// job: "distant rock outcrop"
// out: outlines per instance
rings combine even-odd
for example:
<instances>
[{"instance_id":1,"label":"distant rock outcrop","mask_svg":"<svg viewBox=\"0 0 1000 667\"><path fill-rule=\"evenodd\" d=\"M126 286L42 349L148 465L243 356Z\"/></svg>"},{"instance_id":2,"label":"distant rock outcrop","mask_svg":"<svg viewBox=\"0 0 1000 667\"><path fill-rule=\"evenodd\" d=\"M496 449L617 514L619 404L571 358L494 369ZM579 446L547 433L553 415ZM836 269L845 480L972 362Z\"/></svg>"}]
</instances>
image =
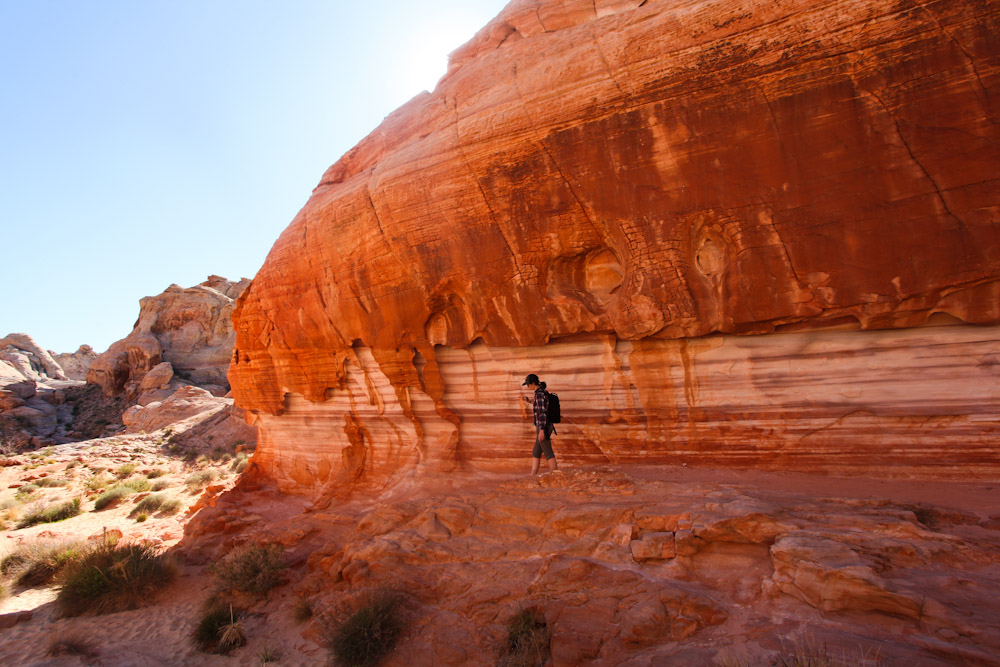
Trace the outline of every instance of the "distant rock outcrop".
<instances>
[{"instance_id":1,"label":"distant rock outcrop","mask_svg":"<svg viewBox=\"0 0 1000 667\"><path fill-rule=\"evenodd\" d=\"M91 364L99 356L90 345L81 345L75 353L56 353L49 350L49 353L62 369L66 376L70 379L78 381L85 381L87 372Z\"/></svg>"},{"instance_id":2,"label":"distant rock outcrop","mask_svg":"<svg viewBox=\"0 0 1000 667\"><path fill-rule=\"evenodd\" d=\"M0 340L0 450L15 451L26 447L60 443L72 440L68 433L73 417L73 408L67 401L67 390L80 383L70 380L50 353L41 348L30 335L13 332Z\"/></svg>"},{"instance_id":3,"label":"distant rock outcrop","mask_svg":"<svg viewBox=\"0 0 1000 667\"><path fill-rule=\"evenodd\" d=\"M975 0L923 3L870 0L839 2L737 0L516 0L453 56L448 73L432 93L417 95L327 170L311 198L277 242L236 310L237 342L230 375L237 403L257 413L263 434L255 463L285 490L303 491L360 481L381 484L405 467L523 467L531 435L519 393L524 374L538 372L562 397L565 416L556 453L584 463L641 461L896 474L999 474L997 371L1000 357L1000 121L1000 4Z\"/></svg>"},{"instance_id":4,"label":"distant rock outcrop","mask_svg":"<svg viewBox=\"0 0 1000 667\"><path fill-rule=\"evenodd\" d=\"M223 395L229 391L227 373L235 340L231 317L236 299L249 284L247 278L236 283L214 275L205 282L190 288L172 285L159 295L141 299L139 317L132 332L125 338L111 345L109 349L92 362L87 373L87 383L99 385L106 396L124 395L142 403L142 392L162 389L176 389L187 384L203 387L218 395ZM143 384L144 378L156 367L160 367L156 377L165 376L169 367L170 375L166 382L151 381Z\"/></svg>"}]
</instances>

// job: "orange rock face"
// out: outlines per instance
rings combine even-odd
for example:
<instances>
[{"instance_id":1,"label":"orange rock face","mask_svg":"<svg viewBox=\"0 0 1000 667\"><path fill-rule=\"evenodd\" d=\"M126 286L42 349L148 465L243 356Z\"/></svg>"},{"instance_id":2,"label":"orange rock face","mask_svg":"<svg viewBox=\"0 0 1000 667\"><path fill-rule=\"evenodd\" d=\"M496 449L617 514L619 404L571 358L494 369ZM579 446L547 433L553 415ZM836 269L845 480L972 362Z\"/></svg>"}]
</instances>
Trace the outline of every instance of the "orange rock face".
<instances>
[{"instance_id":1,"label":"orange rock face","mask_svg":"<svg viewBox=\"0 0 1000 667\"><path fill-rule=\"evenodd\" d=\"M516 0L456 53L436 91L413 98L327 171L312 197L276 244L234 313L238 339L229 376L237 402L257 414L262 435L256 463L287 490L386 479L408 464L522 466L530 436L518 386L525 373L537 372L561 395L568 421L557 440L557 455L580 462L660 461L916 474L999 472L996 383L1000 366L1000 112L1000 6L988 1L819 3L805 0L760 1Z\"/></svg>"}]
</instances>

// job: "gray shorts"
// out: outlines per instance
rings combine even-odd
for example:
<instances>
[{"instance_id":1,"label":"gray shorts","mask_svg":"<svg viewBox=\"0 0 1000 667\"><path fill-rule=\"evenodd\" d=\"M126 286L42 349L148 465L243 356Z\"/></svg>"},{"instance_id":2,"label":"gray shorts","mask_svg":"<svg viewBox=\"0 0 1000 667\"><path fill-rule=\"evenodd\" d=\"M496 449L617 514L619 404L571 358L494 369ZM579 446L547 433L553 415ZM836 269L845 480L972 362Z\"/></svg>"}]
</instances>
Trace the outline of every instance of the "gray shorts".
<instances>
[{"instance_id":1,"label":"gray shorts","mask_svg":"<svg viewBox=\"0 0 1000 667\"><path fill-rule=\"evenodd\" d=\"M544 434L544 437L540 442L537 438L537 429L536 431L535 440L532 455L533 458L540 458L544 452L546 460L549 460L555 458L551 443L551 426L546 426Z\"/></svg>"}]
</instances>

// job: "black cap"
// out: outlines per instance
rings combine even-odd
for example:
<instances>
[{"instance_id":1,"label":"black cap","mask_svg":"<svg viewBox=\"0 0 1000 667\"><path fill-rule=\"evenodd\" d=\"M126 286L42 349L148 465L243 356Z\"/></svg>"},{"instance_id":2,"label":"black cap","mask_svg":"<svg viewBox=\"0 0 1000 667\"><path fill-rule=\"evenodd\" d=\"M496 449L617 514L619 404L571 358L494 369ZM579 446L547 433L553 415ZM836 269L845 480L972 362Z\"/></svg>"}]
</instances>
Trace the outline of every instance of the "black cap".
<instances>
[{"instance_id":1,"label":"black cap","mask_svg":"<svg viewBox=\"0 0 1000 667\"><path fill-rule=\"evenodd\" d=\"M535 374L529 374L526 378L522 385L522 386L526 386L532 384L536 385L540 384L538 376Z\"/></svg>"}]
</instances>

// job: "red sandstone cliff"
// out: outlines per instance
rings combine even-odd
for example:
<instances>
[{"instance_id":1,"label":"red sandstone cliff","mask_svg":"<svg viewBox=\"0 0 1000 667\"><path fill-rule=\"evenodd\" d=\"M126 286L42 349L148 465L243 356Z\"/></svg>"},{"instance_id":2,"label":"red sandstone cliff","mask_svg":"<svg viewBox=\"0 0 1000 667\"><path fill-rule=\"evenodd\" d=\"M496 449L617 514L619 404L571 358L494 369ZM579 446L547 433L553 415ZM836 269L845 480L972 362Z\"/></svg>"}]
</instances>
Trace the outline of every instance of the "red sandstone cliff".
<instances>
[{"instance_id":1,"label":"red sandstone cliff","mask_svg":"<svg viewBox=\"0 0 1000 667\"><path fill-rule=\"evenodd\" d=\"M930 1L516 0L452 57L448 73L433 93L414 97L328 170L312 197L278 241L234 313L238 337L229 376L238 403L258 415L262 444L255 459L262 471L289 489L359 480L379 481L408 464L521 466L528 434L517 386L526 372L538 372L560 393L568 419L556 448L564 459L586 462L639 460L914 473L1000 471L997 430L1000 323L1000 5L983 0Z\"/></svg>"}]
</instances>

